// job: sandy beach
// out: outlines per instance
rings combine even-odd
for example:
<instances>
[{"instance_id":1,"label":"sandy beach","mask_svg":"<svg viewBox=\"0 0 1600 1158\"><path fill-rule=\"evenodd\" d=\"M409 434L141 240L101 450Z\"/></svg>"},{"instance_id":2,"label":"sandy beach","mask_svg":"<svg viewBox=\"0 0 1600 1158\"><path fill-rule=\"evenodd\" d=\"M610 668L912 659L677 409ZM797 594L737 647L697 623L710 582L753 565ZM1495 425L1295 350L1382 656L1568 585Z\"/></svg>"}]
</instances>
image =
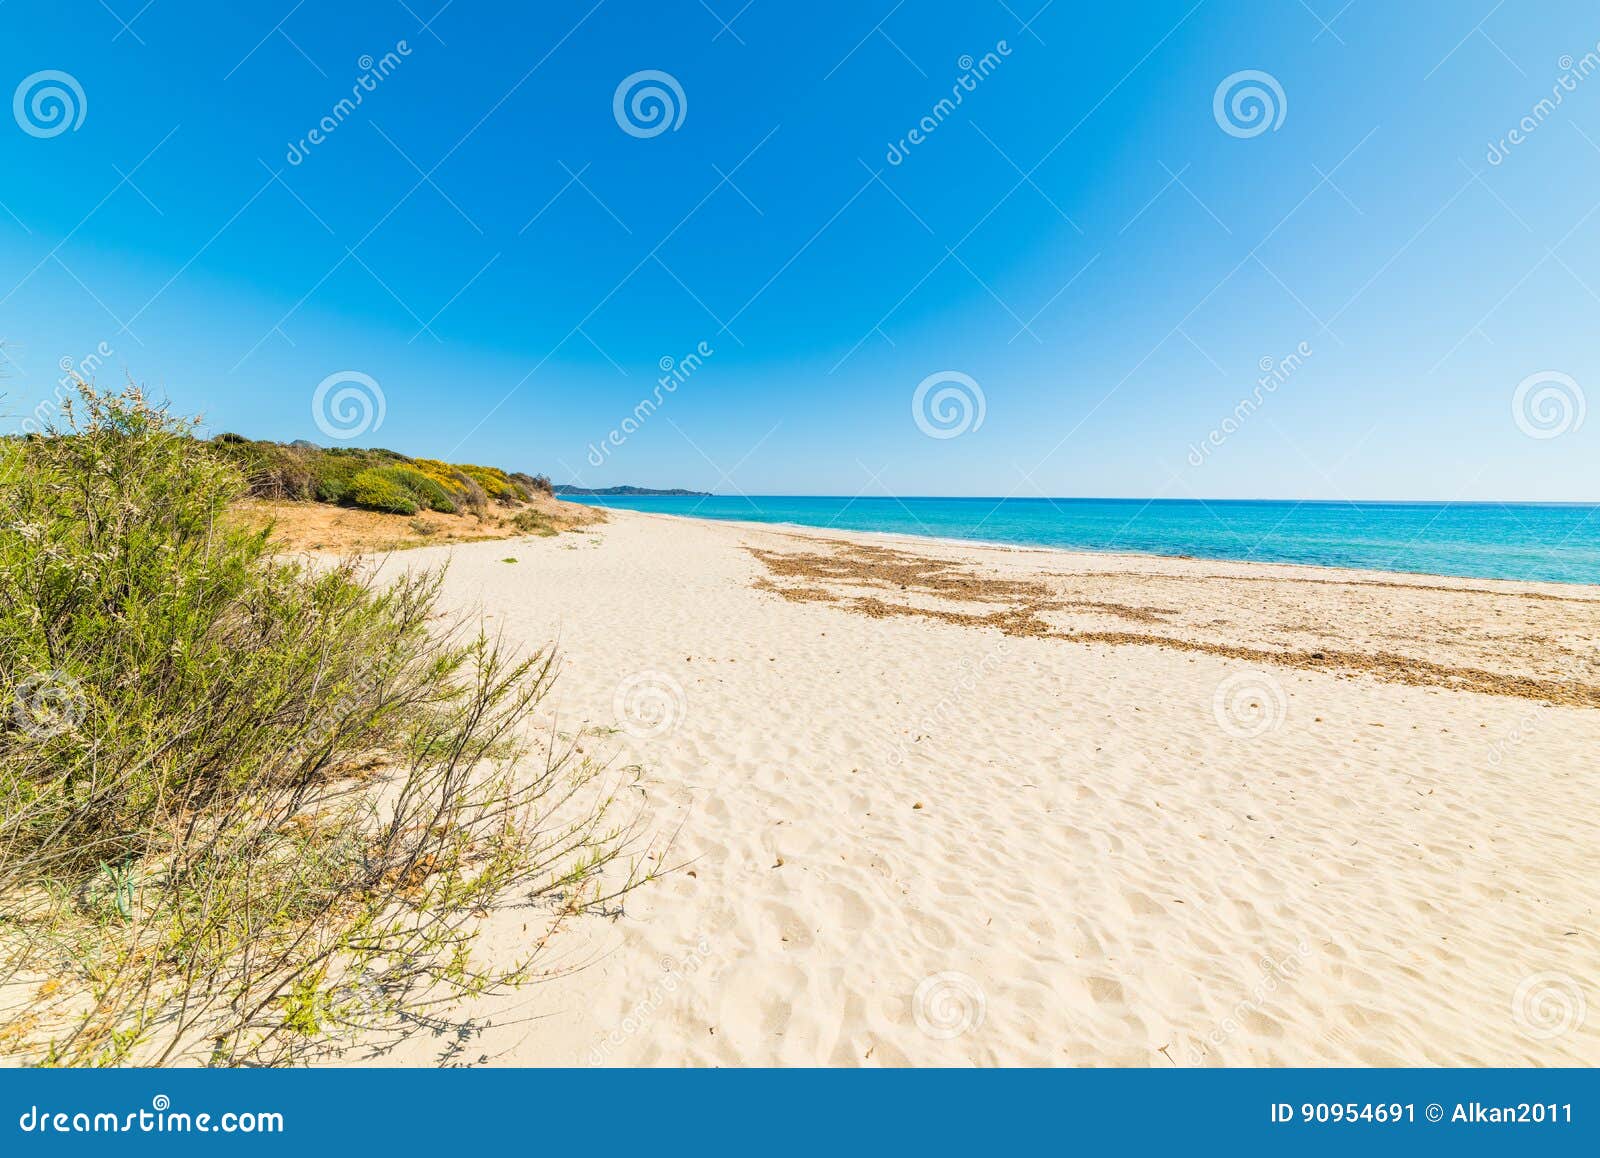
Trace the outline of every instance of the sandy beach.
<instances>
[{"instance_id":1,"label":"sandy beach","mask_svg":"<svg viewBox=\"0 0 1600 1158\"><path fill-rule=\"evenodd\" d=\"M674 834L676 871L630 897L621 916L583 920L551 952L560 977L468 1008L467 1033L419 1033L370 1058L387 1064L820 1065L989 1064L1146 1065L1600 1064L1600 937L1593 883L1600 878L1600 588L1002 548L616 512L607 524L561 535L401 552L385 568L450 563L446 600L528 648L558 641L563 671L542 718L615 768L649 833ZM491 916L486 943L508 953L526 944L529 914L511 909Z\"/></svg>"}]
</instances>

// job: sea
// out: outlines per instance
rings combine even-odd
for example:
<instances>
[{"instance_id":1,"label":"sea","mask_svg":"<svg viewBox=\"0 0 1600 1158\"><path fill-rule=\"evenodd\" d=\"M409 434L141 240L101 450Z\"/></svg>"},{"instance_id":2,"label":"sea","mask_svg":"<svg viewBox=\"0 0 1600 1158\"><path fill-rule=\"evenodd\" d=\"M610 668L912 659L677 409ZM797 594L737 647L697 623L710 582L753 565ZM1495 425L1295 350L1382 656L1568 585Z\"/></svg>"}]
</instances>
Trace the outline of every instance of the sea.
<instances>
[{"instance_id":1,"label":"sea","mask_svg":"<svg viewBox=\"0 0 1600 1158\"><path fill-rule=\"evenodd\" d=\"M573 496L572 500L608 507L710 519L891 533L1013 545L1382 570L1444 576L1600 584L1600 505L1582 504L1097 499L772 496Z\"/></svg>"}]
</instances>

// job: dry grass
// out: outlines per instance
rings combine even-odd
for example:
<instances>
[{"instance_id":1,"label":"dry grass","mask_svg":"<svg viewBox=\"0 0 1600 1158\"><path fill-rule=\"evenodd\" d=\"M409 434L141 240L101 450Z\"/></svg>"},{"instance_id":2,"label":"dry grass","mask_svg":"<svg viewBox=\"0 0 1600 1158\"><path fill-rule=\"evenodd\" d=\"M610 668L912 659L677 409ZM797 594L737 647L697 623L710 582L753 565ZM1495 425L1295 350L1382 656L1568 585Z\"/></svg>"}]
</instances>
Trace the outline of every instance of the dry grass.
<instances>
[{"instance_id":1,"label":"dry grass","mask_svg":"<svg viewBox=\"0 0 1600 1158\"><path fill-rule=\"evenodd\" d=\"M541 499L517 508L497 508L484 515L425 512L409 516L308 502L274 501L250 499L236 504L232 512L241 525L254 529L271 526L270 542L284 551L342 554L383 552L444 544L515 538L531 534L556 534L604 523L604 510L554 499Z\"/></svg>"}]
</instances>

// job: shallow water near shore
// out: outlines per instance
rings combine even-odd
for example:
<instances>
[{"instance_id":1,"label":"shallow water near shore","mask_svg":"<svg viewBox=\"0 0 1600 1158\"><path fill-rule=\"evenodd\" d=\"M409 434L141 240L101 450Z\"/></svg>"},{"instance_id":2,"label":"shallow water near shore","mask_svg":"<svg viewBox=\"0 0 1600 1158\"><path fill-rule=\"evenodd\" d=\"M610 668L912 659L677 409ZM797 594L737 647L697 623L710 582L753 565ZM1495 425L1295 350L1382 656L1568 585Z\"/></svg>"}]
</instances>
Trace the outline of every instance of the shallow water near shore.
<instances>
[{"instance_id":1,"label":"shallow water near shore","mask_svg":"<svg viewBox=\"0 0 1600 1158\"><path fill-rule=\"evenodd\" d=\"M1368 569L1492 579L1600 584L1600 505L1585 504L1479 503L1369 503L1217 500L922 498L767 496L563 496L572 500L614 508L706 518L896 533L1031 546Z\"/></svg>"}]
</instances>

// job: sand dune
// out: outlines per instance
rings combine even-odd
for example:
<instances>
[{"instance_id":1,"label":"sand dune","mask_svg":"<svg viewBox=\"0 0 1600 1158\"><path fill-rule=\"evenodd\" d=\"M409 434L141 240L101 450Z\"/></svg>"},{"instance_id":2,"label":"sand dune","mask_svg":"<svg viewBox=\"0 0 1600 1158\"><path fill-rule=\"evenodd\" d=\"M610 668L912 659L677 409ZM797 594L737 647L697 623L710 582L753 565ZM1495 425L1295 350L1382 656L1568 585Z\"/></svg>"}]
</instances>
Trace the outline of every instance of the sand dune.
<instances>
[{"instance_id":1,"label":"sand dune","mask_svg":"<svg viewBox=\"0 0 1600 1158\"><path fill-rule=\"evenodd\" d=\"M387 566L451 559L447 596L530 646L558 637L566 663L550 709L564 731L612 729L584 742L637 774L648 824L676 837L687 867L633 897L618 920L587 920L558 950L578 972L472 1008L473 1030L447 1038L418 1032L382 1060L541 1064L1597 1064L1600 1053L1599 935L1593 894L1599 877L1600 589L978 547L621 514L583 534L407 553ZM510 951L524 940L525 913L493 916L489 942Z\"/></svg>"}]
</instances>

